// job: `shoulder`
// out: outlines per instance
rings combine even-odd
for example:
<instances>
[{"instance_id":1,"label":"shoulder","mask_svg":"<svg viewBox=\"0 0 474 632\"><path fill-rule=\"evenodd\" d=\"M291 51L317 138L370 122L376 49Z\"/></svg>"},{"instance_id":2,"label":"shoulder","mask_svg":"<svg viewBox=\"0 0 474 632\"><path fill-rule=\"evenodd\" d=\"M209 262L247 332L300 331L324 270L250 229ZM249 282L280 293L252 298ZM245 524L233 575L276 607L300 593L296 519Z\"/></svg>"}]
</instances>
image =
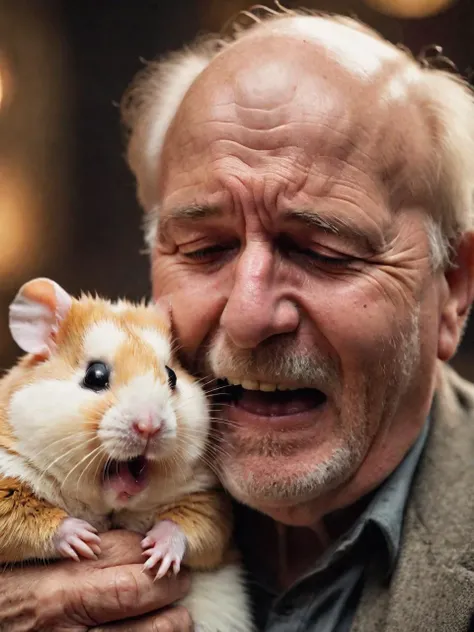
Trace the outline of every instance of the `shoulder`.
<instances>
[{"instance_id":1,"label":"shoulder","mask_svg":"<svg viewBox=\"0 0 474 632\"><path fill-rule=\"evenodd\" d=\"M438 375L437 385L434 396L431 414L431 427L429 445L429 451L440 463L440 473L445 470L459 470L459 475L474 476L474 384L465 379L448 365L440 365Z\"/></svg>"},{"instance_id":2,"label":"shoulder","mask_svg":"<svg viewBox=\"0 0 474 632\"><path fill-rule=\"evenodd\" d=\"M416 476L410 505L415 511L425 531L425 536L435 545L436 541L441 546L462 550L470 541L474 553L474 457L474 385L460 376L452 367L443 364L439 371L439 377L432 408L429 436Z\"/></svg>"},{"instance_id":3,"label":"shoulder","mask_svg":"<svg viewBox=\"0 0 474 632\"><path fill-rule=\"evenodd\" d=\"M437 385L432 407L428 438L416 472L405 515L400 554L396 571L392 579L389 591L379 600L381 609L388 616L386 630L402 630L409 632L420 630L467 630L474 607L474 442L474 385L463 378L449 366L440 364Z\"/></svg>"},{"instance_id":4,"label":"shoulder","mask_svg":"<svg viewBox=\"0 0 474 632\"><path fill-rule=\"evenodd\" d=\"M451 417L442 420L452 426L458 426L465 419L471 418L474 413L474 384L461 376L451 366L444 364L440 364L439 367L437 385L435 394L434 405L435 414L442 417Z\"/></svg>"}]
</instances>

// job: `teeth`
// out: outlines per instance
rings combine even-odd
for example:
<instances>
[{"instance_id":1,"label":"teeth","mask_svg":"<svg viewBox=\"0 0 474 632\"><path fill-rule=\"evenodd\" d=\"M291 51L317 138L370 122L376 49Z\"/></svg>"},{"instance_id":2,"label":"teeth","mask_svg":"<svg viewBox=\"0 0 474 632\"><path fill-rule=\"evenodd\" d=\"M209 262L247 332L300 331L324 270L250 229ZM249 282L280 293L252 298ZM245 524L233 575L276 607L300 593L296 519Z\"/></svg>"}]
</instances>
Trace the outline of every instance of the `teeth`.
<instances>
[{"instance_id":1,"label":"teeth","mask_svg":"<svg viewBox=\"0 0 474 632\"><path fill-rule=\"evenodd\" d=\"M275 391L277 390L277 386L276 384L266 383L260 383L259 386L261 391L270 392Z\"/></svg>"},{"instance_id":2,"label":"teeth","mask_svg":"<svg viewBox=\"0 0 474 632\"><path fill-rule=\"evenodd\" d=\"M220 379L225 379L231 385L236 386L240 386L247 390L258 390L266 392L273 392L277 390L281 391L292 390L296 390L303 387L299 386L290 386L286 384L260 382L251 380L242 380L238 378L227 377Z\"/></svg>"},{"instance_id":3,"label":"teeth","mask_svg":"<svg viewBox=\"0 0 474 632\"><path fill-rule=\"evenodd\" d=\"M247 390L259 390L259 382L255 381L245 380L241 383L242 388L246 389Z\"/></svg>"},{"instance_id":4,"label":"teeth","mask_svg":"<svg viewBox=\"0 0 474 632\"><path fill-rule=\"evenodd\" d=\"M237 385L237 386L241 384L242 383L238 380L233 378L226 378L229 383L229 384L233 385Z\"/></svg>"}]
</instances>

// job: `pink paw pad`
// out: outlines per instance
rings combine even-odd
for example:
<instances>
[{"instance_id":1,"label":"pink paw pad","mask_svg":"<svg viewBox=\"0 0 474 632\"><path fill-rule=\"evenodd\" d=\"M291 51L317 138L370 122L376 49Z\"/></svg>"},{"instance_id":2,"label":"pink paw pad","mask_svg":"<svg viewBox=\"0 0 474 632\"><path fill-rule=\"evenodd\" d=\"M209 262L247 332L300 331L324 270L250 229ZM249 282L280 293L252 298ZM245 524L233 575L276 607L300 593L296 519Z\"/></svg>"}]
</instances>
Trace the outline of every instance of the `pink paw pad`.
<instances>
[{"instance_id":1,"label":"pink paw pad","mask_svg":"<svg viewBox=\"0 0 474 632\"><path fill-rule=\"evenodd\" d=\"M71 558L76 561L80 561L80 556L87 559L96 559L100 552L100 538L97 534L97 530L86 521L74 518L66 518L60 524L53 538L53 542L57 552L63 557L67 558Z\"/></svg>"},{"instance_id":2,"label":"pink paw pad","mask_svg":"<svg viewBox=\"0 0 474 632\"><path fill-rule=\"evenodd\" d=\"M148 533L141 543L144 553L148 558L144 565L144 569L149 570L154 568L161 561L155 579L159 579L172 569L175 575L179 572L186 549L186 537L178 525L169 520L165 520L156 523Z\"/></svg>"}]
</instances>

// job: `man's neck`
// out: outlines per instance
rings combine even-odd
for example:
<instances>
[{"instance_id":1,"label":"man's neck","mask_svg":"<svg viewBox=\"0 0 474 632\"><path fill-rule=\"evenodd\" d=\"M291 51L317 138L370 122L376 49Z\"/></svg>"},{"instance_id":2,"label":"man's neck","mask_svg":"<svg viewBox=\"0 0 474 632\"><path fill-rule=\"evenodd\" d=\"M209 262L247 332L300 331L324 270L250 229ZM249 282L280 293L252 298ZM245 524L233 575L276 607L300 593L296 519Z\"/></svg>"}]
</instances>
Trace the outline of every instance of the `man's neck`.
<instances>
[{"instance_id":1,"label":"man's neck","mask_svg":"<svg viewBox=\"0 0 474 632\"><path fill-rule=\"evenodd\" d=\"M274 520L267 516L244 508L244 516L245 525L239 533L244 533L246 556L251 556L251 565L262 573L268 583L275 591L279 592L286 589L313 568L324 553L338 538L350 529L360 515L369 500L365 498L363 503L359 503L349 508L336 512L332 515L322 519L310 527L301 527L287 526Z\"/></svg>"},{"instance_id":2,"label":"man's neck","mask_svg":"<svg viewBox=\"0 0 474 632\"><path fill-rule=\"evenodd\" d=\"M330 544L330 539L324 525L320 523L316 529L301 527L291 527L274 522L277 537L277 567L275 576L277 580L277 589L282 591L286 589L311 569Z\"/></svg>"}]
</instances>

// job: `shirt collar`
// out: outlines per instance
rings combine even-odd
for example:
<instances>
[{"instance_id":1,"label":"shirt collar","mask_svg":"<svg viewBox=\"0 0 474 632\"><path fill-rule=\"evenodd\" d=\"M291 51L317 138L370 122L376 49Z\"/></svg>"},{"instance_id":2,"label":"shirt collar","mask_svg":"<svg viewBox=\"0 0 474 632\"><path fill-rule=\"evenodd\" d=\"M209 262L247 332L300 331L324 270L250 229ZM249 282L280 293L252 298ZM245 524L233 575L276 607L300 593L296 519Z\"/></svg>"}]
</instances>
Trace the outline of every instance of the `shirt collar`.
<instances>
[{"instance_id":1,"label":"shirt collar","mask_svg":"<svg viewBox=\"0 0 474 632\"><path fill-rule=\"evenodd\" d=\"M398 557L400 546L404 514L414 476L428 437L430 421L428 416L416 441L397 468L374 492L370 501L353 526L334 546L329 557L338 557L341 552L350 548L358 541L369 525L374 525L382 535L387 547L388 559L387 571L388 575L392 573Z\"/></svg>"},{"instance_id":2,"label":"shirt collar","mask_svg":"<svg viewBox=\"0 0 474 632\"><path fill-rule=\"evenodd\" d=\"M386 541L389 557L389 564L388 573L392 572L397 560L400 547L404 515L406 506L414 476L428 437L430 421L428 417L416 441L399 466L380 488L367 509L366 521L371 521L379 527Z\"/></svg>"}]
</instances>

